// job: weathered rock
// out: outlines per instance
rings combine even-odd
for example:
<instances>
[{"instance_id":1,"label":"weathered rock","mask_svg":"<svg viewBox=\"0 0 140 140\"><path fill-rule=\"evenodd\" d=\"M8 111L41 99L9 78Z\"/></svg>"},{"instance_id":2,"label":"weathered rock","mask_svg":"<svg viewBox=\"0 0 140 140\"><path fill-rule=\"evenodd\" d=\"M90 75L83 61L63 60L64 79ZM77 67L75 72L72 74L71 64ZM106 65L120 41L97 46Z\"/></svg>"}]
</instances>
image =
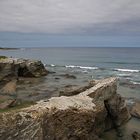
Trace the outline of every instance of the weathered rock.
<instances>
[{"instance_id":1,"label":"weathered rock","mask_svg":"<svg viewBox=\"0 0 140 140\"><path fill-rule=\"evenodd\" d=\"M140 119L140 101L136 101L135 103L130 110L130 112L132 116Z\"/></svg>"},{"instance_id":2,"label":"weathered rock","mask_svg":"<svg viewBox=\"0 0 140 140\"><path fill-rule=\"evenodd\" d=\"M132 133L132 138L133 136L134 140L140 140L140 133L139 133L135 131L135 132Z\"/></svg>"},{"instance_id":3,"label":"weathered rock","mask_svg":"<svg viewBox=\"0 0 140 140\"><path fill-rule=\"evenodd\" d=\"M6 109L10 107L14 107L15 106L17 101L15 100L17 99L10 99L5 101L1 103L0 104L0 109Z\"/></svg>"},{"instance_id":4,"label":"weathered rock","mask_svg":"<svg viewBox=\"0 0 140 140\"><path fill-rule=\"evenodd\" d=\"M1 59L0 62L0 81L4 79L9 79L11 80L12 78L16 76L15 73L13 63L7 63L9 62L5 63L4 64L5 60ZM10 79L10 78L11 78L11 79Z\"/></svg>"},{"instance_id":5,"label":"weathered rock","mask_svg":"<svg viewBox=\"0 0 140 140\"><path fill-rule=\"evenodd\" d=\"M110 111L110 117L112 117L114 112L116 113L115 108L110 106L115 105L120 112L122 107L121 103L117 103L113 100L118 99L118 95L116 93L117 82L115 78L110 78L103 80L99 81L95 86L77 95L68 97L64 96L58 97L54 97L46 101L39 101L37 104L27 108L16 111L0 113L0 136L1 140L6 140L4 139L13 140L25 140L23 139L30 140L68 140L97 140L99 135L106 129L105 122L108 115L109 109L113 109L113 112ZM120 113L118 116L119 125L129 119L129 113L125 110L126 115L125 120L123 117L119 117ZM107 101L109 105L106 109L105 101ZM128 110L123 102L123 109ZM114 121L113 119L111 118L112 121Z\"/></svg>"},{"instance_id":6,"label":"weathered rock","mask_svg":"<svg viewBox=\"0 0 140 140\"><path fill-rule=\"evenodd\" d=\"M31 77L38 77L42 76L47 75L47 71L41 61L29 60L27 60L25 64L27 66L24 68L27 68L27 72L26 70L23 74L23 76L28 77L28 76ZM21 77L22 75L22 67L21 69ZM19 72L20 74L20 71Z\"/></svg>"},{"instance_id":7,"label":"weathered rock","mask_svg":"<svg viewBox=\"0 0 140 140\"><path fill-rule=\"evenodd\" d=\"M22 76L23 77L38 77L42 76L47 75L47 71L44 66L41 62L41 61L32 60L26 59L17 59L11 58L8 58L4 59L0 59L0 80L13 78L14 77Z\"/></svg>"},{"instance_id":8,"label":"weathered rock","mask_svg":"<svg viewBox=\"0 0 140 140\"><path fill-rule=\"evenodd\" d=\"M86 85L88 86L81 86L83 87L79 86L68 86L63 89L65 90L61 90L59 93L59 96L71 96L76 95L86 90L92 86Z\"/></svg>"},{"instance_id":9,"label":"weathered rock","mask_svg":"<svg viewBox=\"0 0 140 140\"><path fill-rule=\"evenodd\" d=\"M65 86L65 88L59 92L59 96L71 96L76 95L82 92L83 92L88 89L92 87L96 84L97 84L97 81L93 80L95 81L91 80L93 81L90 81L88 85L83 86L69 85Z\"/></svg>"},{"instance_id":10,"label":"weathered rock","mask_svg":"<svg viewBox=\"0 0 140 140\"><path fill-rule=\"evenodd\" d=\"M12 95L16 93L16 89L17 83L16 85L17 81L16 79L14 80L13 80L5 84L1 90L0 88L0 95L1 93L4 94L8 94Z\"/></svg>"}]
</instances>

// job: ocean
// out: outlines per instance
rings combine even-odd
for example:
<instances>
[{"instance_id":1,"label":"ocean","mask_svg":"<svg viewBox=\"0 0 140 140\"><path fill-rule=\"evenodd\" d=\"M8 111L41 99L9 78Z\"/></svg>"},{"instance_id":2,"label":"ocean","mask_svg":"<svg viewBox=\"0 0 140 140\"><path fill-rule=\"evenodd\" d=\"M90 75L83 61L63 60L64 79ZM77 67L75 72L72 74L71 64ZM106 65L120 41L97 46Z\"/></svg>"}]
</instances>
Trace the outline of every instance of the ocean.
<instances>
[{"instance_id":1,"label":"ocean","mask_svg":"<svg viewBox=\"0 0 140 140\"><path fill-rule=\"evenodd\" d=\"M140 98L140 48L136 48L130 47L132 48L122 47L115 48L89 47L59 47L59 48L50 47L48 48L22 48L18 50L0 50L0 55L5 55L11 57L26 58L37 59L41 60L48 69L54 71L69 72L69 73L79 75L81 78L90 80L91 79L99 79L112 76L118 77L120 86L119 85L118 92L123 95L121 96L128 97L133 97Z\"/></svg>"},{"instance_id":2,"label":"ocean","mask_svg":"<svg viewBox=\"0 0 140 140\"><path fill-rule=\"evenodd\" d=\"M18 96L27 100L31 99L38 100L43 98L47 98L51 95L52 96L57 96L58 86L60 89L68 85L81 85L86 83L94 79L100 79L112 76L118 77L118 92L131 103L132 98L140 99L140 48L99 48L92 48L82 47L74 48L76 47L62 48L57 48L51 47L49 48L23 48L15 50L0 50L0 55L3 55L11 57L23 58L38 59L42 61L47 69L52 72L56 72L56 73L49 75L42 79L41 78L41 83L35 80L35 84L25 84L25 86L20 89L18 87ZM124 137L122 138L117 137L115 129L110 132L106 132L103 136L103 140L125 140L127 139L132 140L131 134L134 130L136 131L140 131L139 124L140 126L140 121L135 118L133 118L125 125L120 129L123 133ZM68 74L76 76L76 79L66 79L62 76L66 75L64 74ZM38 96L32 96L34 92Z\"/></svg>"}]
</instances>

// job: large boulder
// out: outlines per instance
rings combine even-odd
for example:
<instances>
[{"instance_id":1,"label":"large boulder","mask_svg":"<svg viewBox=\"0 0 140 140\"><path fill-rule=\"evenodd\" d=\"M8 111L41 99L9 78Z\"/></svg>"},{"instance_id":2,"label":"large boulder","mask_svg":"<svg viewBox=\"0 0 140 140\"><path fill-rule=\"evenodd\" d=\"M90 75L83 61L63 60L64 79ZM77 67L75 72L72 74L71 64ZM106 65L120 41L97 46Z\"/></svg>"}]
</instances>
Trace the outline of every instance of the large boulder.
<instances>
[{"instance_id":1,"label":"large boulder","mask_svg":"<svg viewBox=\"0 0 140 140\"><path fill-rule=\"evenodd\" d=\"M14 77L22 76L23 77L38 77L42 76L47 75L48 72L47 71L41 61L36 60L22 59L7 58L5 59L0 59L0 80L13 78Z\"/></svg>"},{"instance_id":2,"label":"large boulder","mask_svg":"<svg viewBox=\"0 0 140 140\"><path fill-rule=\"evenodd\" d=\"M23 139L30 140L97 140L99 135L103 133L106 129L106 121L108 116L110 117L109 121L114 122L114 112L117 117L117 121L120 125L125 122L130 118L130 115L125 104L122 100L118 103L118 98L122 98L117 95L116 91L117 87L117 82L116 78L109 78L97 82L96 85L77 95L66 97L68 96L54 97L50 98L52 99L46 100L40 100L37 104L27 108L13 111L11 112L0 113L0 136L1 140L6 140L4 139L13 140L25 140ZM119 117L123 115L119 113L123 113L124 113L125 117ZM126 111L122 112L122 109ZM119 111L117 115L118 109ZM117 109L116 111L115 106Z\"/></svg>"}]
</instances>

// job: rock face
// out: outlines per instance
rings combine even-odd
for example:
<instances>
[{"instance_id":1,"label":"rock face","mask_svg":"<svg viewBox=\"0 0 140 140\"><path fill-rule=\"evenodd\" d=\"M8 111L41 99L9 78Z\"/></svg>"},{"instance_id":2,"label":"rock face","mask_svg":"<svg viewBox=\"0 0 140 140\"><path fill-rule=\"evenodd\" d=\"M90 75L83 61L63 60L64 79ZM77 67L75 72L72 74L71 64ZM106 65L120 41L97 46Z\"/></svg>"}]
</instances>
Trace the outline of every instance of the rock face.
<instances>
[{"instance_id":1,"label":"rock face","mask_svg":"<svg viewBox=\"0 0 140 140\"><path fill-rule=\"evenodd\" d=\"M136 102L130 110L130 112L132 116L137 118L140 119L140 101L136 101Z\"/></svg>"},{"instance_id":2,"label":"rock face","mask_svg":"<svg viewBox=\"0 0 140 140\"><path fill-rule=\"evenodd\" d=\"M20 76L25 77L38 77L42 76L47 75L47 71L44 66L41 62L41 61L32 60L24 59L17 59L11 58L7 58L5 59L0 59L0 80L16 77Z\"/></svg>"},{"instance_id":3,"label":"rock face","mask_svg":"<svg viewBox=\"0 0 140 140\"><path fill-rule=\"evenodd\" d=\"M117 86L117 82L116 78L109 78L97 82L96 85L77 95L66 97L68 96L54 97L46 101L39 101L37 104L27 108L10 112L0 113L0 136L1 140L25 140L23 139L30 140L98 140L98 136L104 131L108 129L108 126L106 126L108 120L109 124L111 124L110 129L114 125L120 125L125 122L131 117L127 109L124 101L121 96L116 93Z\"/></svg>"}]
</instances>

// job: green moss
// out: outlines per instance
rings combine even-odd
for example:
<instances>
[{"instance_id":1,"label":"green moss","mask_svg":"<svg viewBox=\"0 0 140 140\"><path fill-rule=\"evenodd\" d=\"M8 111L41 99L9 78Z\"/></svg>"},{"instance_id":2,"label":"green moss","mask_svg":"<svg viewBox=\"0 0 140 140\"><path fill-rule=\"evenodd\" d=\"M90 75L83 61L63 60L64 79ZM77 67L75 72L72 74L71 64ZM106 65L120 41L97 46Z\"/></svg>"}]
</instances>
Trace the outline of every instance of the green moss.
<instances>
[{"instance_id":1,"label":"green moss","mask_svg":"<svg viewBox=\"0 0 140 140\"><path fill-rule=\"evenodd\" d=\"M31 102L27 101L25 102L21 103L23 104L17 105L14 107L10 107L6 109L0 109L0 113L8 112L13 111L19 111L21 109L29 107L32 105L35 105L37 103L35 102Z\"/></svg>"},{"instance_id":2,"label":"green moss","mask_svg":"<svg viewBox=\"0 0 140 140\"><path fill-rule=\"evenodd\" d=\"M0 56L0 59L6 59L8 57L4 56Z\"/></svg>"}]
</instances>

